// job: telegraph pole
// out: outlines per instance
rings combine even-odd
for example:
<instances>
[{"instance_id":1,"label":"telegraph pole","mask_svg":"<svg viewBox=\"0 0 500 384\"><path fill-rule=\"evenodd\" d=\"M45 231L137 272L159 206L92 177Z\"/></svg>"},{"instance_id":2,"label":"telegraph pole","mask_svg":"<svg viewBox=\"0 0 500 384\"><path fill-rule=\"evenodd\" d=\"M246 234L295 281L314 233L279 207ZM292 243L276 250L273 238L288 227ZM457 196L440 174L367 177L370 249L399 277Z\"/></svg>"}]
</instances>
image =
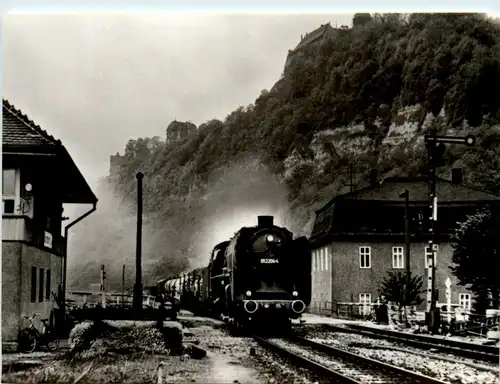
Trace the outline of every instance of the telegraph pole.
<instances>
[{"instance_id":1,"label":"telegraph pole","mask_svg":"<svg viewBox=\"0 0 500 384\"><path fill-rule=\"evenodd\" d=\"M436 312L436 304L435 275L438 248L437 243L437 235L436 231L437 217L438 199L436 191L436 168L440 165L445 148L445 144L464 144L468 146L473 146L476 139L472 136L461 137L453 136L437 136L435 129L431 135L426 135L425 140L428 151L428 195L431 214L430 219L430 239L429 244L431 252L427 261L428 271L427 308L428 314L428 323L429 327L435 329L438 323L434 319Z\"/></svg>"},{"instance_id":2,"label":"telegraph pole","mask_svg":"<svg viewBox=\"0 0 500 384\"><path fill-rule=\"evenodd\" d=\"M106 308L105 287L105 281L106 277L105 270L105 266L103 263L101 266L101 292L102 308Z\"/></svg>"},{"instance_id":3,"label":"telegraph pole","mask_svg":"<svg viewBox=\"0 0 500 384\"><path fill-rule=\"evenodd\" d=\"M405 198L405 257L406 273L407 283L409 283L411 278L410 257L410 229L409 225L410 221L409 214L409 191L405 190L400 196Z\"/></svg>"},{"instance_id":4,"label":"telegraph pole","mask_svg":"<svg viewBox=\"0 0 500 384\"><path fill-rule=\"evenodd\" d=\"M125 263L122 267L122 280L121 301L123 307L125 305L124 300L124 295L125 277Z\"/></svg>"},{"instance_id":5,"label":"telegraph pole","mask_svg":"<svg viewBox=\"0 0 500 384\"><path fill-rule=\"evenodd\" d=\"M136 173L137 183L137 231L136 254L136 281L134 287L133 307L135 311L142 311L142 265L141 261L142 243L142 215L143 201L142 180L144 176L141 172Z\"/></svg>"}]
</instances>

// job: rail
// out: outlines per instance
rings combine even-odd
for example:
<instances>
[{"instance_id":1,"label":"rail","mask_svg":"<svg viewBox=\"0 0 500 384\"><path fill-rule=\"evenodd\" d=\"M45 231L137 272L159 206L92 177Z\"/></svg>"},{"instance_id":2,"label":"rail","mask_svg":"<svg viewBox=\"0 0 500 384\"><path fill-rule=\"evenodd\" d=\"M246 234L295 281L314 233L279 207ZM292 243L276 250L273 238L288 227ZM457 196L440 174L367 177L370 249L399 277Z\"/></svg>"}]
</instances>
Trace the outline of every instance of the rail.
<instances>
[{"instance_id":1,"label":"rail","mask_svg":"<svg viewBox=\"0 0 500 384\"><path fill-rule=\"evenodd\" d=\"M333 325L327 325L328 328L339 332L352 333L374 338L383 339L416 347L427 350L434 349L457 356L466 357L478 360L492 362L498 362L499 358L498 347L488 346L446 339L442 339L437 337L400 332L377 328L366 327L358 324L349 324L344 327Z\"/></svg>"},{"instance_id":2,"label":"rail","mask_svg":"<svg viewBox=\"0 0 500 384\"><path fill-rule=\"evenodd\" d=\"M344 383L360 383L365 382L368 376L373 380L369 382L390 383L444 383L443 381L414 372L389 364L356 354L342 349L336 348L307 339L299 337L294 337L276 342L254 336L253 337L260 345L281 355L285 358L304 368L310 369L314 373L327 379L331 382ZM286 346L280 345L283 341L287 344L292 343L292 348ZM290 349L296 350L299 346L299 352ZM320 356L323 354L329 357ZM321 359L321 363L317 361Z\"/></svg>"},{"instance_id":3,"label":"rail","mask_svg":"<svg viewBox=\"0 0 500 384\"><path fill-rule=\"evenodd\" d=\"M258 342L263 347L276 353L293 362L299 366L308 369L321 376L327 377L331 379L335 379L335 382L346 383L358 383L358 381L354 380L319 363L304 357L298 354L281 347L277 344L263 338L257 336L253 336L254 340Z\"/></svg>"}]
</instances>

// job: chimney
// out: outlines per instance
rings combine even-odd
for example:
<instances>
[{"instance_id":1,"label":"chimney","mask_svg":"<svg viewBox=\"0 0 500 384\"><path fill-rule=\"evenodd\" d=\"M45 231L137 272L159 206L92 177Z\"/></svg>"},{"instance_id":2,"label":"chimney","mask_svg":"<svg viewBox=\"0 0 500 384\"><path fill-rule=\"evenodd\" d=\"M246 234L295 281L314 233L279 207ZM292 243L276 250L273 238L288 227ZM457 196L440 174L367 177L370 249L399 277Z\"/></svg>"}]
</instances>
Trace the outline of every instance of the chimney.
<instances>
[{"instance_id":1,"label":"chimney","mask_svg":"<svg viewBox=\"0 0 500 384\"><path fill-rule=\"evenodd\" d=\"M273 216L258 216L258 226L261 227L270 227L274 225L273 222Z\"/></svg>"},{"instance_id":2,"label":"chimney","mask_svg":"<svg viewBox=\"0 0 500 384\"><path fill-rule=\"evenodd\" d=\"M373 186L377 184L378 178L378 173L376 169L372 169L370 172L370 184Z\"/></svg>"},{"instance_id":3,"label":"chimney","mask_svg":"<svg viewBox=\"0 0 500 384\"><path fill-rule=\"evenodd\" d=\"M463 180L463 177L462 168L452 168L452 183L457 184L462 184Z\"/></svg>"}]
</instances>

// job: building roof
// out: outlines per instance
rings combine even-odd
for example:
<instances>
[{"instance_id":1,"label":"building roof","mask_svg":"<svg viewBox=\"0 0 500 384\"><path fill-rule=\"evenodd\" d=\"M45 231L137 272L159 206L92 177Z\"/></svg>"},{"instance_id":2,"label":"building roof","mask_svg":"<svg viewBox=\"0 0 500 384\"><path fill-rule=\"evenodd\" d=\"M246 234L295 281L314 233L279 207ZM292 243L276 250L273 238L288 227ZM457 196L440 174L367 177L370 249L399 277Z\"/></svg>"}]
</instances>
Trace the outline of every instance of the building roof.
<instances>
[{"instance_id":1,"label":"building roof","mask_svg":"<svg viewBox=\"0 0 500 384\"><path fill-rule=\"evenodd\" d=\"M365 239L369 237L373 240L377 238L385 239L389 236L399 236L402 240L404 236L404 227L401 220L397 225L392 219L395 209L404 208L405 200L400 196L406 189L409 193L409 201L415 214L424 212L428 204L428 184L427 179L423 177L417 178L393 177L346 194L338 195L317 211L310 239L316 246L332 239L332 235L339 239ZM444 179L438 178L436 184L436 189L439 206L452 210L462 206L467 210L492 205L500 207L500 196L478 189ZM444 227L440 229L439 236L448 236L449 221L457 218L449 216L449 220L444 220ZM411 236L419 236L427 241L428 232L417 232ZM357 216L359 212L370 212L370 215ZM459 208L459 215L465 212Z\"/></svg>"},{"instance_id":2,"label":"building roof","mask_svg":"<svg viewBox=\"0 0 500 384\"><path fill-rule=\"evenodd\" d=\"M3 99L2 132L2 146L7 147L20 146L53 147L54 149L59 146L61 146L61 141L56 139L43 130L19 110L12 105L7 100Z\"/></svg>"},{"instance_id":3,"label":"building roof","mask_svg":"<svg viewBox=\"0 0 500 384\"><path fill-rule=\"evenodd\" d=\"M395 177L388 178L374 185L370 185L364 188L345 194L337 196L316 212L318 213L327 209L338 200L350 200L403 201L400 195L405 189L409 191L409 201L414 202L424 202L428 201L428 187L427 178L423 177L417 178ZM442 178L438 178L436 184L436 191L439 201L444 202L476 202L495 201L500 202L500 196L490 193L486 191L450 181Z\"/></svg>"},{"instance_id":4,"label":"building roof","mask_svg":"<svg viewBox=\"0 0 500 384\"><path fill-rule=\"evenodd\" d=\"M31 154L35 155L48 154L53 155L61 161L63 174L59 175L64 182L63 184L63 203L91 204L95 204L97 199L83 176L66 149L62 144L60 140L56 139L38 126L24 114L5 99L3 99L2 118L2 151L4 155L12 155L21 156Z\"/></svg>"}]
</instances>

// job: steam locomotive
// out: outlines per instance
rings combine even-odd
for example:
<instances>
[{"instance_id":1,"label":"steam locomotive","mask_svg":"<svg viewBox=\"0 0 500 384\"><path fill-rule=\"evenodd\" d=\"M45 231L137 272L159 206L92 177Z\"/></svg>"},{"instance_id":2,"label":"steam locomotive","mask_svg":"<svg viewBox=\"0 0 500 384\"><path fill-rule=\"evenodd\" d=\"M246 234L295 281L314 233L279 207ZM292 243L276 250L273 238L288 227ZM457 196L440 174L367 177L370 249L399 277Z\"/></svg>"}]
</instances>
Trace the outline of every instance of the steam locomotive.
<instances>
[{"instance_id":1,"label":"steam locomotive","mask_svg":"<svg viewBox=\"0 0 500 384\"><path fill-rule=\"evenodd\" d=\"M222 318L239 329L263 321L278 324L290 324L290 319L298 319L305 310L311 301L311 267L310 258L311 252L309 242L304 236L293 240L293 234L285 228L273 225L273 216L258 216L258 225L254 227L242 227L230 240L217 244L212 250L208 266L159 282L158 291L170 296L179 294L182 307L196 314Z\"/></svg>"}]
</instances>

